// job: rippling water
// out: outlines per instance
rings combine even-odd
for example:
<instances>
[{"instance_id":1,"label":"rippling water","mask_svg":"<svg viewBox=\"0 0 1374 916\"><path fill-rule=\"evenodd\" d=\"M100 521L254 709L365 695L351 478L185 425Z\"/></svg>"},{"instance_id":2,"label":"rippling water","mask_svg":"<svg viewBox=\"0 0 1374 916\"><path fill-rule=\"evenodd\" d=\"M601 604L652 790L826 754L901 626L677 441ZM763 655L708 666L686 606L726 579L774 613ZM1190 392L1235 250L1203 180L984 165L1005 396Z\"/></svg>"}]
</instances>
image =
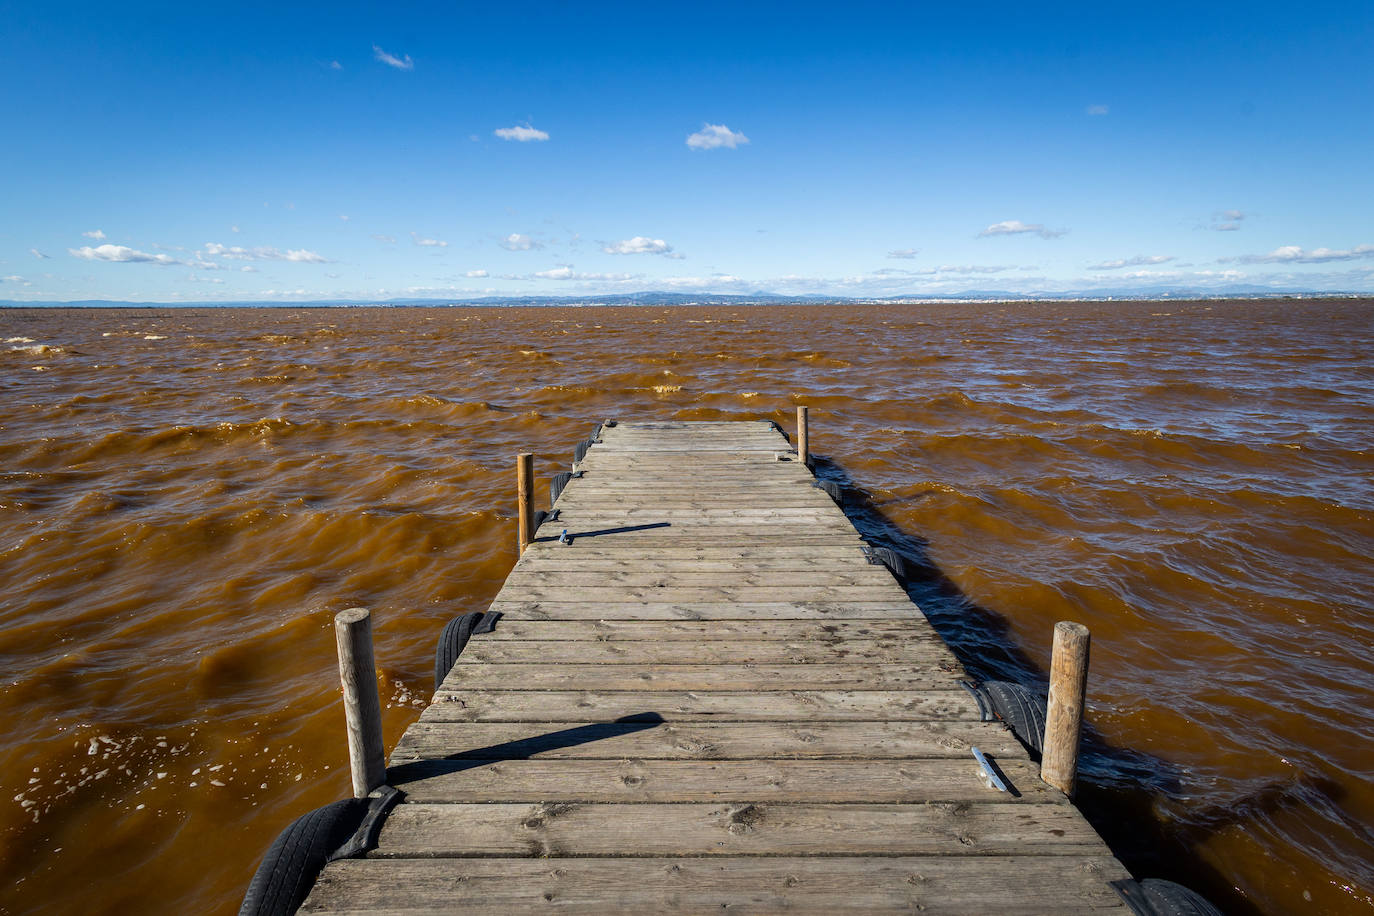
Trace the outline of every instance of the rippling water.
<instances>
[{"instance_id":1,"label":"rippling water","mask_svg":"<svg viewBox=\"0 0 1374 916\"><path fill-rule=\"evenodd\" d=\"M1181 879L1238 912L1374 912L1374 616L1367 598L1374 585L1374 302L1302 302L681 308L109 310L0 310L0 912L233 912L263 850L296 814L350 794L330 614L353 604L375 610L388 747L415 718L431 687L433 639L453 614L484 609L514 562L514 454L535 451L541 488L600 418L776 419L790 429L795 404L811 404L812 448L866 495L852 507L860 526L931 563L912 591L976 672L1040 678L1056 619L1076 618L1094 631L1084 808L1137 875Z\"/></svg>"}]
</instances>

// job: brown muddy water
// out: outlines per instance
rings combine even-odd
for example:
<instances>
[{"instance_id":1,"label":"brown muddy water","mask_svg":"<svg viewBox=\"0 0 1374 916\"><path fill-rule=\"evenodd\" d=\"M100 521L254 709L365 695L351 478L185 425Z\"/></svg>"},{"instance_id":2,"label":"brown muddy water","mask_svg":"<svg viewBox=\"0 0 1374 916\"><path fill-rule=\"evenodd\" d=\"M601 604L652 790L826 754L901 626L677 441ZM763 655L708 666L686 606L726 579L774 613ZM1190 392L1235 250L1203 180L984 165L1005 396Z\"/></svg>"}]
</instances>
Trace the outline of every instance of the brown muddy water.
<instances>
[{"instance_id":1,"label":"brown muddy water","mask_svg":"<svg viewBox=\"0 0 1374 916\"><path fill-rule=\"evenodd\" d=\"M864 531L931 564L910 589L975 673L1042 678L1054 621L1075 618L1093 629L1089 749L1081 804L1131 869L1191 884L1234 913L1374 912L1374 618L1368 599L1374 580L1374 301L706 308L0 310L0 912L233 913L263 850L294 816L350 793L330 614L353 604L374 609L388 748L427 702L436 634L454 614L484 609L514 562L514 454L535 451L543 507L548 479L601 418L774 419L791 429L794 405L808 403L822 471L861 490L852 511Z\"/></svg>"}]
</instances>

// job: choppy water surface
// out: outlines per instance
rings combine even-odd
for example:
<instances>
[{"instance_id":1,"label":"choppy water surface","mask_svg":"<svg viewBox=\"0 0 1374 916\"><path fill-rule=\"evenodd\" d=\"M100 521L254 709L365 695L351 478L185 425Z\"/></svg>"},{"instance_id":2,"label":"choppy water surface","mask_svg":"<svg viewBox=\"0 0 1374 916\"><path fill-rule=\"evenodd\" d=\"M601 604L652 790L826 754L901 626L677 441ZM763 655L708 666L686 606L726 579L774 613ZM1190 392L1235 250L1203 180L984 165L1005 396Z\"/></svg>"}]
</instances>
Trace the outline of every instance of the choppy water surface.
<instances>
[{"instance_id":1,"label":"choppy water surface","mask_svg":"<svg viewBox=\"0 0 1374 916\"><path fill-rule=\"evenodd\" d=\"M931 559L937 571L914 589L948 638L978 673L1036 677L1047 662L1053 622L1071 617L1092 627L1091 742L1082 804L1136 874L1181 879L1241 913L1374 911L1374 617L1367 598L1374 584L1374 302L960 305L877 307L0 311L0 910L8 912L233 912L262 851L293 817L349 793L330 616L346 606L367 605L376 613L388 747L416 716L430 689L434 637L452 615L485 608L514 561L514 454L535 451L544 505L546 481L600 418L774 419L790 429L795 404L812 405L813 449L872 498L860 525Z\"/></svg>"}]
</instances>

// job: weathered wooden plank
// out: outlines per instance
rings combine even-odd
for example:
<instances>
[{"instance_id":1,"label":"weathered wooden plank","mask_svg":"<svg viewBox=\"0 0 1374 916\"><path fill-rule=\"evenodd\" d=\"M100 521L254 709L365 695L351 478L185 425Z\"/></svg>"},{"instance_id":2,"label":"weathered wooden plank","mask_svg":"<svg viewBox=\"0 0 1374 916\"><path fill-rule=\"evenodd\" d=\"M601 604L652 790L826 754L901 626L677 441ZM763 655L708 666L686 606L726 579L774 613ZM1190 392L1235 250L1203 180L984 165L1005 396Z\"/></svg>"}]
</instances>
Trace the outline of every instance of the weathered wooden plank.
<instances>
[{"instance_id":1,"label":"weathered wooden plank","mask_svg":"<svg viewBox=\"0 0 1374 916\"><path fill-rule=\"evenodd\" d=\"M552 909L569 913L764 913L919 912L936 916L1070 916L1129 911L1108 882L1130 877L1116 860L1095 849L1082 855L1000 857L996 856L694 858L513 858L389 860L369 859L340 860L327 866L300 911L387 914L446 911L494 914Z\"/></svg>"},{"instance_id":2,"label":"weathered wooden plank","mask_svg":"<svg viewBox=\"0 0 1374 916\"><path fill-rule=\"evenodd\" d=\"M711 559L701 558L658 559L653 551L631 556L604 555L593 556L584 551L557 550L544 551L522 557L517 571L524 573L554 574L568 572L626 571L644 573L672 573L686 570L693 573L732 572L756 574L772 572L824 572L855 575L872 570L883 572L887 567L857 563L854 556L809 559L804 557Z\"/></svg>"},{"instance_id":3,"label":"weathered wooden plank","mask_svg":"<svg viewBox=\"0 0 1374 916\"><path fill-rule=\"evenodd\" d=\"M936 668L917 670L902 664L657 664L651 667L555 661L520 664L459 661L451 670L440 692L461 692L472 684L500 690L545 690L575 687L590 691L640 690L695 691L730 690L773 691L824 689L919 690L948 688L964 671L951 663L949 671Z\"/></svg>"},{"instance_id":4,"label":"weathered wooden plank","mask_svg":"<svg viewBox=\"0 0 1374 916\"><path fill-rule=\"evenodd\" d=\"M489 608L510 616L536 620L614 619L633 620L692 620L737 619L747 620L806 619L825 620L863 618L923 619L915 605L893 601L832 601L754 602L708 601L660 602L631 600L615 601L600 599L558 601L528 601L499 595Z\"/></svg>"},{"instance_id":5,"label":"weathered wooden plank","mask_svg":"<svg viewBox=\"0 0 1374 916\"><path fill-rule=\"evenodd\" d=\"M643 494L608 496L581 493L560 496L558 507L561 512L607 513L637 511L646 512L655 510L682 513L729 505L739 509L751 508L756 513L784 510L796 513L806 512L821 513L839 511L832 499L826 494L816 490L814 496L804 493L772 498L765 494L741 491L726 494L716 493L665 492L660 495ZM768 502L767 507L752 504Z\"/></svg>"},{"instance_id":6,"label":"weathered wooden plank","mask_svg":"<svg viewBox=\"0 0 1374 916\"><path fill-rule=\"evenodd\" d=\"M486 855L526 855L540 857L579 855L719 856L724 855L872 855L1084 855L1100 850L1100 839L1072 806L1053 804L947 803L904 805L864 804L715 804L709 803L645 804L402 804L392 810L381 832L375 858Z\"/></svg>"},{"instance_id":7,"label":"weathered wooden plank","mask_svg":"<svg viewBox=\"0 0 1374 916\"><path fill-rule=\"evenodd\" d=\"M505 691L475 688L436 693L434 704L424 713L435 721L529 722L534 721L579 722L653 716L669 721L702 720L806 721L868 720L873 721L966 720L981 721L977 705L967 691L956 687L944 690L885 691L879 690L800 690L765 692L746 690L702 692L647 690L609 692L578 689L535 691Z\"/></svg>"},{"instance_id":8,"label":"weathered wooden plank","mask_svg":"<svg viewBox=\"0 0 1374 916\"><path fill-rule=\"evenodd\" d=\"M542 760L428 760L391 767L389 783L405 791L407 803L536 803L540 802L615 803L722 802L751 803L877 803L906 804L939 802L1041 804L1070 804L1063 794L1039 779L1038 766L1025 759L998 761L1005 781L1017 791L1015 796L988 787L982 780L978 764L971 755L963 759L905 760L766 760L697 761L685 760L579 760L575 762Z\"/></svg>"},{"instance_id":9,"label":"weathered wooden plank","mask_svg":"<svg viewBox=\"0 0 1374 916\"><path fill-rule=\"evenodd\" d=\"M560 532L566 528L575 539L577 547L588 546L594 541L597 547L618 544L641 549L663 547L689 547L795 545L861 548L864 542L857 534L809 531L802 527L771 524L754 528L721 526L689 526L660 522L638 522L634 525L600 525L580 524L573 526L558 522L546 523L540 529L540 536L535 539L551 545L558 542Z\"/></svg>"},{"instance_id":10,"label":"weathered wooden plank","mask_svg":"<svg viewBox=\"0 0 1374 916\"><path fill-rule=\"evenodd\" d=\"M727 640L716 638L704 643L679 640L660 643L638 640L625 641L497 640L478 638L470 641L457 662L462 666L483 663L540 664L557 661L637 666L698 664L755 665L801 664L816 665L867 663L916 667L957 663L947 647L934 641L874 640L846 640L827 643L812 637L799 640Z\"/></svg>"},{"instance_id":11,"label":"weathered wooden plank","mask_svg":"<svg viewBox=\"0 0 1374 916\"><path fill-rule=\"evenodd\" d=\"M478 759L627 759L718 760L766 758L779 759L815 759L865 757L873 759L916 758L951 758L970 762L973 745L1000 760L1026 759L1026 752L1002 723L971 720L874 721L655 721L647 715L639 722L476 722L445 719L455 704L434 704L407 730L391 757L392 764L425 758ZM569 779L576 780L576 770L569 770Z\"/></svg>"},{"instance_id":12,"label":"weathered wooden plank","mask_svg":"<svg viewBox=\"0 0 1374 916\"><path fill-rule=\"evenodd\" d=\"M676 603L712 603L841 602L900 602L908 599L897 583L890 581L878 586L805 586L795 587L783 584L764 586L697 586L672 588L599 586L563 586L553 582L539 586L513 584L502 588L498 595L499 600L521 602L543 602L594 601L617 602L654 601L669 598Z\"/></svg>"},{"instance_id":13,"label":"weathered wooden plank","mask_svg":"<svg viewBox=\"0 0 1374 916\"><path fill-rule=\"evenodd\" d=\"M721 587L764 586L771 587L784 581L789 587L818 586L831 588L850 587L888 587L896 585L885 567L867 566L852 567L845 571L809 570L769 571L726 570L694 571L686 561L675 570L645 571L633 569L579 571L566 569L555 572L518 566L507 579L507 585L513 587L525 586L536 588L553 582L562 587L577 586L606 586L642 588L678 588L717 585Z\"/></svg>"},{"instance_id":14,"label":"weathered wooden plank","mask_svg":"<svg viewBox=\"0 0 1374 916\"><path fill-rule=\"evenodd\" d=\"M820 643L868 639L899 639L905 642L945 644L928 624L916 614L902 618L888 618L823 621L811 620L768 620L760 619L693 621L663 620L530 620L513 617L502 618L493 632L476 637L467 651L489 640L624 641L705 641L743 639L756 640L805 640Z\"/></svg>"},{"instance_id":15,"label":"weathered wooden plank","mask_svg":"<svg viewBox=\"0 0 1374 916\"><path fill-rule=\"evenodd\" d=\"M637 555L647 559L659 558L666 560L687 558L692 559L811 558L824 559L847 558L860 562L866 562L862 549L862 543L847 542L835 545L795 544L769 542L756 545L666 545L656 548L649 548L642 545L626 545L611 539L587 539L575 545L575 550L550 540L536 543L522 558L581 556L592 558L625 558Z\"/></svg>"}]
</instances>

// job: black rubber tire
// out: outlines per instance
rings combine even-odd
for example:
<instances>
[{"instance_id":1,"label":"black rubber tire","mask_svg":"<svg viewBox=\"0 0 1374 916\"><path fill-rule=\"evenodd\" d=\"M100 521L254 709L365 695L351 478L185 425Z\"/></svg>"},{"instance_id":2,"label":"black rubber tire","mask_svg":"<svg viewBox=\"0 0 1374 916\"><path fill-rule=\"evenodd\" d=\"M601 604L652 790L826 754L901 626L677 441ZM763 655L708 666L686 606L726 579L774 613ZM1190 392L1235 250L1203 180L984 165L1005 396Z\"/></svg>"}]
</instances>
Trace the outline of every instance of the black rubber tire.
<instances>
[{"instance_id":1,"label":"black rubber tire","mask_svg":"<svg viewBox=\"0 0 1374 916\"><path fill-rule=\"evenodd\" d=\"M868 547L866 552L871 562L875 559L885 565L898 580L904 581L908 578L906 564L902 555L891 548L885 547Z\"/></svg>"},{"instance_id":2,"label":"black rubber tire","mask_svg":"<svg viewBox=\"0 0 1374 916\"><path fill-rule=\"evenodd\" d=\"M1155 916L1222 916L1221 911L1199 894L1177 883L1160 879L1145 879L1138 882L1141 894Z\"/></svg>"},{"instance_id":3,"label":"black rubber tire","mask_svg":"<svg viewBox=\"0 0 1374 916\"><path fill-rule=\"evenodd\" d=\"M448 623L443 630L436 646L435 663L435 691L439 689L471 637L473 631L484 615L480 612L471 612L455 618Z\"/></svg>"},{"instance_id":4,"label":"black rubber tire","mask_svg":"<svg viewBox=\"0 0 1374 916\"><path fill-rule=\"evenodd\" d=\"M294 913L309 894L319 874L335 850L344 844L361 824L369 808L367 799L347 799L314 810L296 819L273 841L252 879L239 910L239 916L287 916Z\"/></svg>"},{"instance_id":5,"label":"black rubber tire","mask_svg":"<svg viewBox=\"0 0 1374 916\"><path fill-rule=\"evenodd\" d=\"M574 454L574 464L580 463L584 458L587 451L593 443L592 440L585 440L575 445Z\"/></svg>"},{"instance_id":6,"label":"black rubber tire","mask_svg":"<svg viewBox=\"0 0 1374 916\"><path fill-rule=\"evenodd\" d=\"M556 504L563 490L572 478L571 472L562 472L553 476L550 481L550 505Z\"/></svg>"},{"instance_id":7,"label":"black rubber tire","mask_svg":"<svg viewBox=\"0 0 1374 916\"><path fill-rule=\"evenodd\" d=\"M984 682L981 687L996 715L1008 725L1019 740L1038 754L1042 753L1046 714L1046 700L1020 684L1003 681Z\"/></svg>"}]
</instances>

